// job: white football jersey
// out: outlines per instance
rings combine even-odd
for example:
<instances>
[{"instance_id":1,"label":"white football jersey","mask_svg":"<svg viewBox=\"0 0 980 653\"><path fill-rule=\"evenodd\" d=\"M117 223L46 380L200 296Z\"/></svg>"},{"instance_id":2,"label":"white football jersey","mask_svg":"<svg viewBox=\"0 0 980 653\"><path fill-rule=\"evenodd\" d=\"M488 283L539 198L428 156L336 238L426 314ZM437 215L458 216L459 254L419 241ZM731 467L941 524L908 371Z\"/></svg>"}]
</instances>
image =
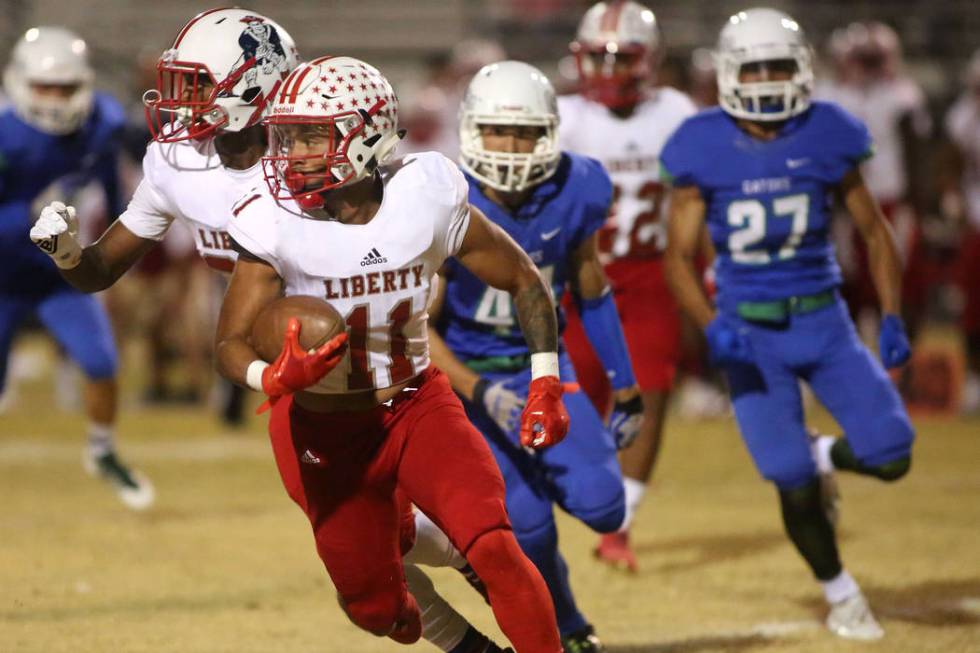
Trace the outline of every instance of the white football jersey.
<instances>
[{"instance_id":1,"label":"white football jersey","mask_svg":"<svg viewBox=\"0 0 980 653\"><path fill-rule=\"evenodd\" d=\"M874 144L874 155L862 165L862 171L867 185L873 196L881 202L898 202L906 195L908 184L900 125L901 118L909 114L913 115L912 127L921 138L927 136L930 128L930 121L923 92L917 84L909 78L901 77L860 86L850 84L830 83L817 86L819 98L835 102L866 124Z\"/></svg>"},{"instance_id":2,"label":"white football jersey","mask_svg":"<svg viewBox=\"0 0 980 653\"><path fill-rule=\"evenodd\" d=\"M182 221L192 236L198 252L210 267L230 273L237 257L227 233L227 225L231 217L231 206L248 190L264 183L261 162L244 171L223 167L214 149L213 140L202 142L185 141L170 144L150 143L143 160L143 177L124 213L119 218L125 227L138 237L161 241L175 220Z\"/></svg>"},{"instance_id":3,"label":"white football jersey","mask_svg":"<svg viewBox=\"0 0 980 653\"><path fill-rule=\"evenodd\" d=\"M410 155L381 168L385 195L376 216L365 225L352 225L306 217L293 200L274 200L265 184L245 194L235 206L228 234L243 249L271 265L284 281L285 295L312 295L330 303L345 319L349 338L346 359L309 391L323 393L342 393L384 388L404 382L429 366L427 331L428 308L436 274L447 258L457 253L469 224L468 186L457 166L441 154L430 152Z\"/></svg>"},{"instance_id":4,"label":"white football jersey","mask_svg":"<svg viewBox=\"0 0 980 653\"><path fill-rule=\"evenodd\" d=\"M946 116L946 129L949 136L959 149L964 159L964 167L961 185L966 205L966 211L974 228L980 230L980 101L966 93L955 103Z\"/></svg>"},{"instance_id":5,"label":"white football jersey","mask_svg":"<svg viewBox=\"0 0 980 653\"><path fill-rule=\"evenodd\" d=\"M664 198L665 190L660 181L659 156L666 141L685 119L697 111L696 106L685 94L671 88L659 88L654 91L625 119L620 118L603 105L578 95L560 96L558 100L560 121L559 138L562 149L589 156L602 162L614 185L614 204L606 225L599 233L599 249L605 260L658 257L666 247L666 232Z\"/></svg>"}]
</instances>

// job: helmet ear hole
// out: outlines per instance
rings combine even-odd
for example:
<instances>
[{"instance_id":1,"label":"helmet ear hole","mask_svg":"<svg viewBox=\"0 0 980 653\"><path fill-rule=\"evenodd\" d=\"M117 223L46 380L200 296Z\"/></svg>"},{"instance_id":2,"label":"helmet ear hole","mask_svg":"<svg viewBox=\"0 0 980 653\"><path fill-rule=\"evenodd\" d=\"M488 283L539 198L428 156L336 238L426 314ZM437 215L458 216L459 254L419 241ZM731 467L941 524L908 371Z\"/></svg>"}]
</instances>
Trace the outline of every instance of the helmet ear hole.
<instances>
[{"instance_id":1,"label":"helmet ear hole","mask_svg":"<svg viewBox=\"0 0 980 653\"><path fill-rule=\"evenodd\" d=\"M253 86L248 89L242 93L241 97L243 102L247 104L252 104L255 100L261 93L261 88L257 86Z\"/></svg>"}]
</instances>

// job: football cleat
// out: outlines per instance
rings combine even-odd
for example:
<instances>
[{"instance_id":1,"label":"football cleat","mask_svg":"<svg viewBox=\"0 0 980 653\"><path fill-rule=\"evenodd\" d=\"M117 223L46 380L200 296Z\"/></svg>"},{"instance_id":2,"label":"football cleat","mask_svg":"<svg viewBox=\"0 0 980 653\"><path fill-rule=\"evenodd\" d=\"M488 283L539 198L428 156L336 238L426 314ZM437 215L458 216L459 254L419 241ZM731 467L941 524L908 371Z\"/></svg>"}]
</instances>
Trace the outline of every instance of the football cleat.
<instances>
[{"instance_id":1,"label":"football cleat","mask_svg":"<svg viewBox=\"0 0 980 653\"><path fill-rule=\"evenodd\" d=\"M155 499L155 491L151 482L139 472L131 469L121 462L113 450L99 457L90 455L87 450L83 457L83 466L89 475L101 478L111 485L119 498L127 507L139 511L144 510L152 505Z\"/></svg>"},{"instance_id":2,"label":"football cleat","mask_svg":"<svg viewBox=\"0 0 980 653\"><path fill-rule=\"evenodd\" d=\"M485 602L489 605L490 603L489 595L485 585L482 580L468 563L457 570L464 578L468 584L482 596Z\"/></svg>"},{"instance_id":3,"label":"football cleat","mask_svg":"<svg viewBox=\"0 0 980 653\"><path fill-rule=\"evenodd\" d=\"M593 626L587 624L585 627L565 637L561 640L565 653L602 653L607 650L596 635Z\"/></svg>"},{"instance_id":4,"label":"football cleat","mask_svg":"<svg viewBox=\"0 0 980 653\"><path fill-rule=\"evenodd\" d=\"M837 603L832 604L826 622L827 627L836 635L843 638L868 641L881 639L884 635L884 631L872 613L866 599L861 592L854 595Z\"/></svg>"},{"instance_id":5,"label":"football cleat","mask_svg":"<svg viewBox=\"0 0 980 653\"><path fill-rule=\"evenodd\" d=\"M840 495L838 485L832 470L822 469L818 463L818 471L822 509L831 525L836 529L840 516ZM817 450L817 443L822 438L829 438L833 436L823 435L811 430L808 435L812 455L815 461L818 461Z\"/></svg>"},{"instance_id":6,"label":"football cleat","mask_svg":"<svg viewBox=\"0 0 980 653\"><path fill-rule=\"evenodd\" d=\"M639 570L636 557L629 544L628 532L616 532L602 535L598 544L594 551L594 557L614 567L624 569L634 574Z\"/></svg>"}]
</instances>

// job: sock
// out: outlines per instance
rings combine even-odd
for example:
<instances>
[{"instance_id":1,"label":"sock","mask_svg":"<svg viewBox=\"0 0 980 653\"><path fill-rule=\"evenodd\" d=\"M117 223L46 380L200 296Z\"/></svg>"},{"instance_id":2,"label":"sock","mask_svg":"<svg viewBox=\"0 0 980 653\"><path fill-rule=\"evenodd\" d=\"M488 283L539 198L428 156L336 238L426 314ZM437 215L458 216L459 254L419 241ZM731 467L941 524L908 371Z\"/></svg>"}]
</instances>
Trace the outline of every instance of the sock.
<instances>
[{"instance_id":1,"label":"sock","mask_svg":"<svg viewBox=\"0 0 980 653\"><path fill-rule=\"evenodd\" d=\"M805 486L792 490L780 490L779 494L784 524L786 532L817 578L822 581L828 581L838 576L842 570L834 532L821 504L819 481L815 479Z\"/></svg>"},{"instance_id":2,"label":"sock","mask_svg":"<svg viewBox=\"0 0 980 653\"><path fill-rule=\"evenodd\" d=\"M112 425L98 424L91 421L88 426L88 451L91 458L98 458L114 451L114 429Z\"/></svg>"},{"instance_id":3,"label":"sock","mask_svg":"<svg viewBox=\"0 0 980 653\"><path fill-rule=\"evenodd\" d=\"M856 582L847 571L842 569L837 576L830 580L821 582L825 597L829 604L837 603L857 594L861 591Z\"/></svg>"},{"instance_id":4,"label":"sock","mask_svg":"<svg viewBox=\"0 0 980 653\"><path fill-rule=\"evenodd\" d=\"M632 521L633 516L638 508L643 498L646 491L646 483L641 481L624 476L623 481L625 496L626 511L623 522L619 530L620 532L624 532L628 531Z\"/></svg>"},{"instance_id":5,"label":"sock","mask_svg":"<svg viewBox=\"0 0 980 653\"><path fill-rule=\"evenodd\" d=\"M420 609L424 639L443 651L451 652L463 641L468 631L472 628L465 618L461 615L440 596L428 576L416 566L405 563L405 576L409 591L415 598Z\"/></svg>"},{"instance_id":6,"label":"sock","mask_svg":"<svg viewBox=\"0 0 980 653\"><path fill-rule=\"evenodd\" d=\"M487 637L471 626L470 626L463 638L455 647L448 651L448 653L490 653L501 650Z\"/></svg>"},{"instance_id":7,"label":"sock","mask_svg":"<svg viewBox=\"0 0 980 653\"><path fill-rule=\"evenodd\" d=\"M547 585L555 611L560 633L565 636L581 629L587 625L587 621L578 609L573 596L568 577L568 568L558 549L558 536L555 524L552 520L534 531L523 531L515 534L522 550L537 568Z\"/></svg>"},{"instance_id":8,"label":"sock","mask_svg":"<svg viewBox=\"0 0 980 653\"><path fill-rule=\"evenodd\" d=\"M817 437L813 445L813 455L818 471L822 474L828 474L834 472L834 466L831 455L831 450L837 440L834 436L822 435Z\"/></svg>"},{"instance_id":9,"label":"sock","mask_svg":"<svg viewBox=\"0 0 980 653\"><path fill-rule=\"evenodd\" d=\"M510 530L496 529L480 535L470 546L466 553L469 562L485 583L491 599L491 604L497 623L516 651L532 651L536 653L560 653L562 647L556 625L556 617L546 584L532 563L522 552Z\"/></svg>"},{"instance_id":10,"label":"sock","mask_svg":"<svg viewBox=\"0 0 980 653\"><path fill-rule=\"evenodd\" d=\"M403 556L403 560L406 564L413 564L434 567L451 567L458 570L467 565L467 560L453 545L447 536L443 533L440 528L419 510L415 511L416 536L413 548Z\"/></svg>"}]
</instances>

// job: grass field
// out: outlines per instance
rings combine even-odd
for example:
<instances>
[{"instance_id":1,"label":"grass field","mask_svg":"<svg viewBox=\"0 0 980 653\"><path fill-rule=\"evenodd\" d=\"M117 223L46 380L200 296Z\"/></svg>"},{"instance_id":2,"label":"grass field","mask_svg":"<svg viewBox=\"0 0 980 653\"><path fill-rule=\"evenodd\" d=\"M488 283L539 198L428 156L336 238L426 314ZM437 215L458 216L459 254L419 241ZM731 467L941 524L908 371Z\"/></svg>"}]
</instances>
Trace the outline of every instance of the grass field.
<instances>
[{"instance_id":1,"label":"grass field","mask_svg":"<svg viewBox=\"0 0 980 653\"><path fill-rule=\"evenodd\" d=\"M49 378L22 386L18 403L0 420L0 652L373 652L404 650L392 641L376 639L350 626L335 603L329 581L316 556L307 522L282 491L259 417L243 433L226 433L209 414L193 410L127 409L120 428L121 452L154 479L158 504L146 514L129 513L101 484L87 478L81 468L82 422L51 407ZM566 518L560 520L561 537L581 606L613 653L801 652L980 652L980 421L930 419L915 420L919 436L911 475L891 487L862 478L842 477L842 547L847 566L862 585L888 633L883 641L865 645L837 640L820 626L825 611L820 591L782 533L774 491L757 478L731 421L671 422L654 488L637 517L634 539L642 570L634 577L600 566L590 556L594 535ZM432 573L444 595L486 632L500 636L480 598L454 574L439 570Z\"/></svg>"}]
</instances>

